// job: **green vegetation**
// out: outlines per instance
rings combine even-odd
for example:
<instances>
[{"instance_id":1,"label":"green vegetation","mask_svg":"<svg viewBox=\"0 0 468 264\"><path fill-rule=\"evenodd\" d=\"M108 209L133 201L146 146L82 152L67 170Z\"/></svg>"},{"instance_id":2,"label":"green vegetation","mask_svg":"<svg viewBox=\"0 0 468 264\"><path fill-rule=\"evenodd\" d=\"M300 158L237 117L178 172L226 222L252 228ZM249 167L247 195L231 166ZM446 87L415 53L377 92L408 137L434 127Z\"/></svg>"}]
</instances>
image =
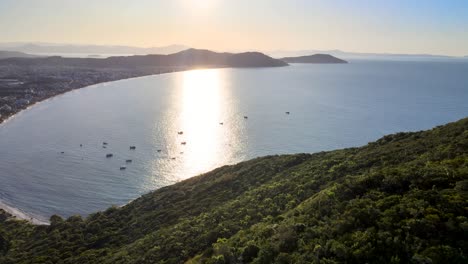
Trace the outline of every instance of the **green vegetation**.
<instances>
[{"instance_id":1,"label":"green vegetation","mask_svg":"<svg viewBox=\"0 0 468 264\"><path fill-rule=\"evenodd\" d=\"M93 214L84 219L76 215L65 220L57 216L51 216L51 226L34 226L22 221L12 220L4 213L0 215L0 263L251 263L468 263L468 118L427 131L389 135L363 147L317 153L263 157L231 166L225 166L208 173L150 193L121 208L113 208Z\"/></svg>"}]
</instances>

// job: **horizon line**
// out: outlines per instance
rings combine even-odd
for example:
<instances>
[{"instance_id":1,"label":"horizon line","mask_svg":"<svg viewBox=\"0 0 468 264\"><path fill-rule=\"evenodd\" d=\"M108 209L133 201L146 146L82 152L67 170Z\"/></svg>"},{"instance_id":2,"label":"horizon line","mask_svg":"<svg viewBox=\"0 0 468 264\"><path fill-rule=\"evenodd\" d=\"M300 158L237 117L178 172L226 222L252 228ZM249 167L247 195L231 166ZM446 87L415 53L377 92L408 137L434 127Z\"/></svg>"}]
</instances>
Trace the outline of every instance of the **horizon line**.
<instances>
[{"instance_id":1,"label":"horizon line","mask_svg":"<svg viewBox=\"0 0 468 264\"><path fill-rule=\"evenodd\" d=\"M176 46L184 47L187 49L200 49L209 50L217 52L241 52L258 51L263 53L286 52L331 52L354 53L348 55L373 55L396 56L429 56L438 57L461 58L468 57L468 54L456 55L425 53L406 53L387 51L362 51L346 50L338 48L325 49L309 48L305 48L291 49L287 48L263 49L230 49L222 50L214 48L195 47L193 46L182 44L172 44L160 45L142 46L127 44L103 44L81 43L57 42L31 41L1 41L0 45L14 44L19 45L54 46L73 46L77 47L82 46L111 47L122 47L142 49L164 48ZM15 46L7 47L0 47L0 51L3 48L16 48Z\"/></svg>"}]
</instances>

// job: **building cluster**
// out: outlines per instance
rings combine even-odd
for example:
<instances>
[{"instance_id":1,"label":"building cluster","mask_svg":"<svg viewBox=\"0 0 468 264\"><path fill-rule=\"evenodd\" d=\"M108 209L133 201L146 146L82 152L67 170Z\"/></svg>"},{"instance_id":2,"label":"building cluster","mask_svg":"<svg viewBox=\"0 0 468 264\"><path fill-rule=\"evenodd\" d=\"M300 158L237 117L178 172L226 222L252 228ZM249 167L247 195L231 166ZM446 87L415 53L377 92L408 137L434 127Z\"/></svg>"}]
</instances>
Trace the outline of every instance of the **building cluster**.
<instances>
[{"instance_id":1,"label":"building cluster","mask_svg":"<svg viewBox=\"0 0 468 264\"><path fill-rule=\"evenodd\" d=\"M12 115L22 110L35 103L68 91L98 83L141 76L153 73L151 71L139 69L120 69L67 67L33 66L23 67L7 65L0 65L0 123Z\"/></svg>"}]
</instances>

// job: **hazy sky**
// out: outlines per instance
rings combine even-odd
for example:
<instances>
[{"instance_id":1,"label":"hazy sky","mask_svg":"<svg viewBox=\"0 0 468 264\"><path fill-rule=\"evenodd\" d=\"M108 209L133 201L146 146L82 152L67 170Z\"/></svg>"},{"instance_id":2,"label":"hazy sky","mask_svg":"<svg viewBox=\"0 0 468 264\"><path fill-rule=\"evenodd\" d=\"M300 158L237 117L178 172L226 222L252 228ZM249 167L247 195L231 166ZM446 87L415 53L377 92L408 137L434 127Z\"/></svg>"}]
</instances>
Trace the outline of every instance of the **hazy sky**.
<instances>
[{"instance_id":1,"label":"hazy sky","mask_svg":"<svg viewBox=\"0 0 468 264\"><path fill-rule=\"evenodd\" d=\"M414 53L425 53L455 55L468 55L468 0L462 0L260 0L85 0L0 0L0 42L29 41L86 44L100 44L146 46L159 46L171 44L183 44L194 47L221 50L262 50L339 49L349 51L373 52Z\"/></svg>"}]
</instances>

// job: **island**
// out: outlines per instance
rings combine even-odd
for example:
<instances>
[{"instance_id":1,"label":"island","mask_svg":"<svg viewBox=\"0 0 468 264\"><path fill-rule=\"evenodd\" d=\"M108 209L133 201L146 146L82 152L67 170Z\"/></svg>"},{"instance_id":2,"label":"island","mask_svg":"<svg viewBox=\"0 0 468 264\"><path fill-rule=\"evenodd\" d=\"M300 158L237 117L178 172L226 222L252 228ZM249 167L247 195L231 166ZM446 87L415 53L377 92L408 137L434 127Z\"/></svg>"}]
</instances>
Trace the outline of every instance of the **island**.
<instances>
[{"instance_id":1,"label":"island","mask_svg":"<svg viewBox=\"0 0 468 264\"><path fill-rule=\"evenodd\" d=\"M288 64L280 60L275 59L258 52L232 53L219 53L207 50L195 49L188 49L177 53L166 55L119 56L106 58L66 58L57 56L47 57L17 57L0 59L0 123L16 113L35 103L72 90L99 83L143 76L201 68L244 67L274 67L287 66ZM13 55L17 53L4 52Z\"/></svg>"},{"instance_id":2,"label":"island","mask_svg":"<svg viewBox=\"0 0 468 264\"><path fill-rule=\"evenodd\" d=\"M301 63L322 64L340 64L349 63L346 61L338 58L328 54L316 54L312 55L296 57L289 57L281 58L282 61L289 63Z\"/></svg>"},{"instance_id":3,"label":"island","mask_svg":"<svg viewBox=\"0 0 468 264\"><path fill-rule=\"evenodd\" d=\"M311 154L277 155L257 158L234 165L224 166L202 175L150 192L122 207L112 207L104 211L94 213L85 218L78 215L65 219L56 215L50 216L50 225L36 225L15 219L0 209L0 263L286 263L468 263L467 235L468 221L467 213L468 203L468 117L459 121L425 131L391 134L364 146Z\"/></svg>"}]
</instances>

